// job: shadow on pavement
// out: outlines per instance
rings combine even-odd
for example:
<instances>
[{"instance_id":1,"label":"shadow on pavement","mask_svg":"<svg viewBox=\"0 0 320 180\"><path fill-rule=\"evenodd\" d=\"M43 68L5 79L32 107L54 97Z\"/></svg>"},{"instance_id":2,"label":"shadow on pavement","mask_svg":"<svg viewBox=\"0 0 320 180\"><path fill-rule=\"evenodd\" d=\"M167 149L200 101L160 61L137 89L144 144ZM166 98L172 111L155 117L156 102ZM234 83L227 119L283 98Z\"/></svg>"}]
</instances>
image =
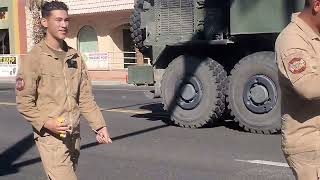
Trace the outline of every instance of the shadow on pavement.
<instances>
[{"instance_id":1,"label":"shadow on pavement","mask_svg":"<svg viewBox=\"0 0 320 180\"><path fill-rule=\"evenodd\" d=\"M116 141L130 137L146 133L152 131L159 129L160 129L170 126L165 124L166 125L162 125L146 129L130 133L118 136L112 138L111 137L112 141ZM100 144L96 142L92 142L94 143L91 143L81 146L81 150L85 149L99 145Z\"/></svg>"},{"instance_id":2,"label":"shadow on pavement","mask_svg":"<svg viewBox=\"0 0 320 180\"><path fill-rule=\"evenodd\" d=\"M116 109L129 108L142 106L151 105L156 103L158 102L151 102L149 103L143 103L133 104L129 105L121 106L106 108L101 108L101 110L106 111Z\"/></svg>"},{"instance_id":3,"label":"shadow on pavement","mask_svg":"<svg viewBox=\"0 0 320 180\"><path fill-rule=\"evenodd\" d=\"M33 135L34 134L30 134L14 145L2 153L0 155L0 176L5 176L10 174L14 174L19 172L19 168L41 162L41 161L40 157L35 158L21 162L14 164L13 163L17 160L30 149L34 146ZM130 137L142 134L159 129L164 128L170 126L168 125L162 125L158 126L142 130L122 135L118 136L112 138L113 141L116 141ZM99 145L99 143L95 142L87 144L81 146L81 150L90 148Z\"/></svg>"},{"instance_id":4,"label":"shadow on pavement","mask_svg":"<svg viewBox=\"0 0 320 180\"><path fill-rule=\"evenodd\" d=\"M14 161L15 161L18 159L30 149L34 146L33 135L33 133L31 133L15 144L0 154L0 176L16 173L18 172L18 169L12 165Z\"/></svg>"},{"instance_id":5,"label":"shadow on pavement","mask_svg":"<svg viewBox=\"0 0 320 180\"><path fill-rule=\"evenodd\" d=\"M145 105L140 107L140 109L152 111L150 113L142 114L136 114L131 117L138 118L142 118L151 121L161 121L165 123L169 126L173 126L180 127L176 125L170 120L170 113L169 113L163 109L163 104L161 103L153 103L155 104L151 104ZM233 121L233 117L230 116L228 112L226 112L220 119L219 121L215 122L211 122L200 128L208 128L221 127L225 127L229 129L241 132L248 132L241 128L237 122Z\"/></svg>"}]
</instances>

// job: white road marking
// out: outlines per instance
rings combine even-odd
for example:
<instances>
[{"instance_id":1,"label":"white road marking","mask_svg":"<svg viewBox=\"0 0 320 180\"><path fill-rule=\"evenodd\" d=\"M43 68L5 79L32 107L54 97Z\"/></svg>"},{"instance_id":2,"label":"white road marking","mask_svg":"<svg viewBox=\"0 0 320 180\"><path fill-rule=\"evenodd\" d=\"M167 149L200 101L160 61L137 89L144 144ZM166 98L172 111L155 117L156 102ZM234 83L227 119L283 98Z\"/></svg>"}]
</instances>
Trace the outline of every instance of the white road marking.
<instances>
[{"instance_id":1,"label":"white road marking","mask_svg":"<svg viewBox=\"0 0 320 180\"><path fill-rule=\"evenodd\" d=\"M126 113L135 114L145 114L152 113L152 111L147 110L143 110L135 109L137 110L131 109L125 109L121 108L118 108L114 109L101 109L101 111L112 112Z\"/></svg>"},{"instance_id":2,"label":"white road marking","mask_svg":"<svg viewBox=\"0 0 320 180\"><path fill-rule=\"evenodd\" d=\"M13 92L15 91L5 90L0 90L0 93L8 93Z\"/></svg>"},{"instance_id":3,"label":"white road marking","mask_svg":"<svg viewBox=\"0 0 320 180\"><path fill-rule=\"evenodd\" d=\"M271 161L257 160L245 160L235 159L235 161L242 162L244 162L254 164L268 165L270 166L285 167L289 167L287 163L275 162Z\"/></svg>"},{"instance_id":4,"label":"white road marking","mask_svg":"<svg viewBox=\"0 0 320 180\"><path fill-rule=\"evenodd\" d=\"M132 109L118 108L110 109L102 108L100 109L101 111L112 112L124 113L133 114L148 114L152 113L155 115L153 116L160 117L166 117L166 113L164 112L154 112L149 110L137 109ZM6 102L0 102L0 107L1 105L6 106L16 106L16 103Z\"/></svg>"},{"instance_id":5,"label":"white road marking","mask_svg":"<svg viewBox=\"0 0 320 180\"><path fill-rule=\"evenodd\" d=\"M135 109L130 109L118 108L110 109L102 108L100 109L101 111L112 112L128 113L133 114L144 114L151 113L153 112L149 110ZM8 102L0 102L0 105L9 106L16 106L16 103Z\"/></svg>"},{"instance_id":6,"label":"white road marking","mask_svg":"<svg viewBox=\"0 0 320 180\"><path fill-rule=\"evenodd\" d=\"M11 106L16 106L16 103L4 102L0 102L0 105Z\"/></svg>"}]
</instances>

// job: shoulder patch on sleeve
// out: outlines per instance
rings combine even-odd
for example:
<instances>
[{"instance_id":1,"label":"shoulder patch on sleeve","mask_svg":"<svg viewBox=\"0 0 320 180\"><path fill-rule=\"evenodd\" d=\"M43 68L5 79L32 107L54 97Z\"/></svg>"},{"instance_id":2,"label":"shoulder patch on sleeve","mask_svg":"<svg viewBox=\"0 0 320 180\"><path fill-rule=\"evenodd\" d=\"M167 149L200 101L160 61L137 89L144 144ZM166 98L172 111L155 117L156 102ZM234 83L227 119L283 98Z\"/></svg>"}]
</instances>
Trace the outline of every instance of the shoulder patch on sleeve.
<instances>
[{"instance_id":1,"label":"shoulder patch on sleeve","mask_svg":"<svg viewBox=\"0 0 320 180\"><path fill-rule=\"evenodd\" d=\"M21 91L23 90L25 85L24 81L22 77L17 77L16 80L16 90Z\"/></svg>"},{"instance_id":2,"label":"shoulder patch on sleeve","mask_svg":"<svg viewBox=\"0 0 320 180\"><path fill-rule=\"evenodd\" d=\"M298 74L304 72L306 69L306 61L301 58L299 58L295 57L297 58L292 58L289 62L288 67L289 71L294 74Z\"/></svg>"}]
</instances>

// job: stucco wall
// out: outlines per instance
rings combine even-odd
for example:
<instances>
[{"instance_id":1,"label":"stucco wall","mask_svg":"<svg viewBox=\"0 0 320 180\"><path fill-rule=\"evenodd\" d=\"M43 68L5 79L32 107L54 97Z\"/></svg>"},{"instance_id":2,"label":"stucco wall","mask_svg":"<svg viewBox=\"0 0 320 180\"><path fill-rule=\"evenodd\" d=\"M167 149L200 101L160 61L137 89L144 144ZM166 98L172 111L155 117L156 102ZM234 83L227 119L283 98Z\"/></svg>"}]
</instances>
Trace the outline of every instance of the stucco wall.
<instances>
[{"instance_id":1,"label":"stucco wall","mask_svg":"<svg viewBox=\"0 0 320 180\"><path fill-rule=\"evenodd\" d=\"M77 50L77 39L78 33L83 26L87 25L92 26L96 30L98 38L98 52L110 52L110 59L109 63L110 63L112 69L119 69L123 68L123 64L124 62L122 53L123 51L123 39L122 30L129 22L129 18L131 14L131 11L117 11L115 12L101 13L86 15L79 15L71 16L71 18L69 30L69 34L66 40L69 45Z\"/></svg>"}]
</instances>

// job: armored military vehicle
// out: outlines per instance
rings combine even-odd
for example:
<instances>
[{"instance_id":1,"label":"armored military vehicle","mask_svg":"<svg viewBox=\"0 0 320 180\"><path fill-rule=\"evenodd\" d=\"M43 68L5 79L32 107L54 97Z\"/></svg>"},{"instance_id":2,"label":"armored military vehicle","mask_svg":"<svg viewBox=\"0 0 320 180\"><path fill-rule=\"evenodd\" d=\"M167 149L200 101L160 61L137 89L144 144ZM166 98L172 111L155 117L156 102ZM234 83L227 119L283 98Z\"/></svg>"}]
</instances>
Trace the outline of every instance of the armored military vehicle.
<instances>
[{"instance_id":1,"label":"armored military vehicle","mask_svg":"<svg viewBox=\"0 0 320 180\"><path fill-rule=\"evenodd\" d=\"M146 56L151 58L154 72L155 88L154 96L162 96L164 107L169 113L173 122L180 126L194 128L201 127L211 121L216 121L226 112L230 113L237 123L246 130L255 133L269 134L278 132L281 126L280 109L280 91L277 79L277 69L274 51L274 44L278 34L290 21L292 13L302 9L304 1L298 0L159 0L136 0L133 13L130 20L132 37L136 46Z\"/></svg>"}]
</instances>

